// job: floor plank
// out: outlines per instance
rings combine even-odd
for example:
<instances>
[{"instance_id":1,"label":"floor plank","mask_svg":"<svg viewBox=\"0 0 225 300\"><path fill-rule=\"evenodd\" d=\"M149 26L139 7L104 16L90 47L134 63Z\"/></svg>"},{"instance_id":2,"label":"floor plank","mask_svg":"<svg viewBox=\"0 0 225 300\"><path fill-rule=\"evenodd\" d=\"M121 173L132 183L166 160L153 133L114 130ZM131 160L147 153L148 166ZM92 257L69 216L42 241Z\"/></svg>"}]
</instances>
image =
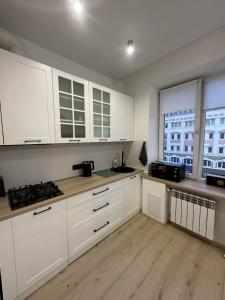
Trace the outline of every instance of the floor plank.
<instances>
[{"instance_id":1,"label":"floor plank","mask_svg":"<svg viewBox=\"0 0 225 300\"><path fill-rule=\"evenodd\" d=\"M164 226L143 215L139 214L101 242L31 295L28 299L33 300L45 299L88 300L115 300L137 299L164 300L188 299L199 300L223 300L225 295L225 262L222 251L170 225Z\"/></svg>"}]
</instances>

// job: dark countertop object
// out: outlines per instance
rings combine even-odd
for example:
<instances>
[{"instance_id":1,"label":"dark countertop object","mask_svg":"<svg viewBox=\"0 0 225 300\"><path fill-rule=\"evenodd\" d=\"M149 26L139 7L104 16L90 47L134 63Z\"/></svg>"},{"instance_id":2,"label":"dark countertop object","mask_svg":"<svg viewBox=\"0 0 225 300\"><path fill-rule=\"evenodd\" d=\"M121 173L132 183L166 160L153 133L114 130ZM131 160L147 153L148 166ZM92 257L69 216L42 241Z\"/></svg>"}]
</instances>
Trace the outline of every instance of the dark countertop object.
<instances>
[{"instance_id":1,"label":"dark countertop object","mask_svg":"<svg viewBox=\"0 0 225 300\"><path fill-rule=\"evenodd\" d=\"M214 200L224 200L225 202L225 188L208 185L204 182L199 181L187 178L186 178L180 182L175 182L159 178L153 177L152 176L147 174L143 174L141 178L147 179L165 184L168 188L173 188L198 195L204 197Z\"/></svg>"}]
</instances>

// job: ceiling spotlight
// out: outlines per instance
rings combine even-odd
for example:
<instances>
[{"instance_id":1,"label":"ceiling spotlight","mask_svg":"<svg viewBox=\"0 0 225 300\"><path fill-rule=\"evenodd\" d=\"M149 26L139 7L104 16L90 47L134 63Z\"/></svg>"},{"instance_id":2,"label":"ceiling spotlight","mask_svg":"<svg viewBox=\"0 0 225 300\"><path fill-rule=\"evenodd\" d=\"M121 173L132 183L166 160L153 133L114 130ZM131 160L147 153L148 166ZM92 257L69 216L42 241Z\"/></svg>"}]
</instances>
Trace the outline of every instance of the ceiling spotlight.
<instances>
[{"instance_id":1,"label":"ceiling spotlight","mask_svg":"<svg viewBox=\"0 0 225 300\"><path fill-rule=\"evenodd\" d=\"M129 40L127 44L127 53L128 55L132 55L134 51L134 41L133 40Z\"/></svg>"},{"instance_id":2,"label":"ceiling spotlight","mask_svg":"<svg viewBox=\"0 0 225 300\"><path fill-rule=\"evenodd\" d=\"M80 0L75 0L74 7L75 11L79 14L81 14L83 11L83 6Z\"/></svg>"}]
</instances>

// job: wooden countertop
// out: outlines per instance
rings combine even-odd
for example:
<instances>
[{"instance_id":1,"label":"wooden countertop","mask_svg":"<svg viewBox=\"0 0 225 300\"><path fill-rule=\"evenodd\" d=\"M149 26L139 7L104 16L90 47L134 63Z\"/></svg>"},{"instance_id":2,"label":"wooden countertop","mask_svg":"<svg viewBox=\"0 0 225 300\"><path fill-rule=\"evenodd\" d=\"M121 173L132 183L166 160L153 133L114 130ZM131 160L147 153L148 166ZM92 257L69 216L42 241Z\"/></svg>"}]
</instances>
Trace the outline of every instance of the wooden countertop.
<instances>
[{"instance_id":1,"label":"wooden countertop","mask_svg":"<svg viewBox=\"0 0 225 300\"><path fill-rule=\"evenodd\" d=\"M130 173L123 174L119 174L114 176L105 178L94 174L90 177L84 177L78 176L57 181L56 182L59 188L64 194L60 196L50 199L31 205L15 210L11 210L9 203L8 196L0 198L0 221L2 221L21 214L25 213L44 206L60 201L73 196L105 185L121 180L134 175L143 173L143 170L136 169L134 172Z\"/></svg>"},{"instance_id":2,"label":"wooden countertop","mask_svg":"<svg viewBox=\"0 0 225 300\"><path fill-rule=\"evenodd\" d=\"M154 177L150 176L152 175L143 174L142 177L143 178L158 182L165 184L168 188L173 188L187 192L189 192L204 197L214 200L225 200L225 188L208 185L204 182L202 182L195 180L186 178L180 182L175 182Z\"/></svg>"}]
</instances>

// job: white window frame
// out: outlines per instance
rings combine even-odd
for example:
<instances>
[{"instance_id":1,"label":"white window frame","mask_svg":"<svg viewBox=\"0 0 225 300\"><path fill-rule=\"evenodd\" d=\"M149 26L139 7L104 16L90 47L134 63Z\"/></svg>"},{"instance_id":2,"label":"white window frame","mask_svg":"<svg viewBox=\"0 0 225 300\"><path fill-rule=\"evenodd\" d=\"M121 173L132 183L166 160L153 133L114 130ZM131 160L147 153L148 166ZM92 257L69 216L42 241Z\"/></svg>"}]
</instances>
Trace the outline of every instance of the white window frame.
<instances>
[{"instance_id":1,"label":"white window frame","mask_svg":"<svg viewBox=\"0 0 225 300\"><path fill-rule=\"evenodd\" d=\"M202 144L202 138L200 133L202 129L201 119L202 107L202 80L198 78L197 93L197 100L195 112L194 133L194 141L193 145L194 149L193 153L193 157L192 174L186 173L185 176L189 178L198 179L199 179L199 172L202 168L202 160L200 163L200 152L202 151L199 151ZM162 113L162 103L161 96L160 94L159 113L159 160L163 161L164 145L164 116ZM203 139L203 144L204 142L204 137Z\"/></svg>"}]
</instances>

